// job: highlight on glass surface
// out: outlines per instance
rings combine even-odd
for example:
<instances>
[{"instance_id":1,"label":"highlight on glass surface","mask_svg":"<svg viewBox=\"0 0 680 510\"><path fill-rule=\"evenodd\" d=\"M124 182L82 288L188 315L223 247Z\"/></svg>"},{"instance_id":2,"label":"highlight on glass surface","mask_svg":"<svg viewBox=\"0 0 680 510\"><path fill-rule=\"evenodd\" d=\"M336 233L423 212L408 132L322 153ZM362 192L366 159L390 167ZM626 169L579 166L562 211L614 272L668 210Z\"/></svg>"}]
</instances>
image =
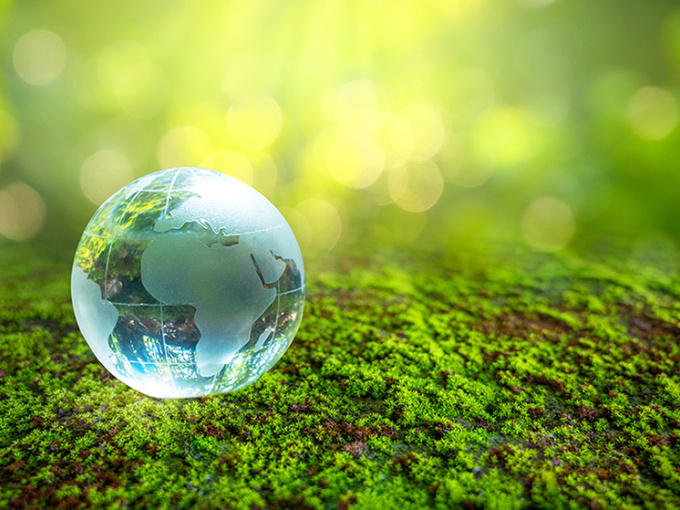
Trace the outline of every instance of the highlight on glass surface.
<instances>
[{"instance_id":1,"label":"highlight on glass surface","mask_svg":"<svg viewBox=\"0 0 680 510\"><path fill-rule=\"evenodd\" d=\"M305 293L303 260L295 236L283 216L263 195L236 179L211 170L185 167L160 171L141 178L122 188L100 207L89 222L77 249L72 272L72 298L78 325L97 358L113 375L138 391L157 398L186 398L233 391L254 382L275 364L293 340L302 317Z\"/></svg>"}]
</instances>

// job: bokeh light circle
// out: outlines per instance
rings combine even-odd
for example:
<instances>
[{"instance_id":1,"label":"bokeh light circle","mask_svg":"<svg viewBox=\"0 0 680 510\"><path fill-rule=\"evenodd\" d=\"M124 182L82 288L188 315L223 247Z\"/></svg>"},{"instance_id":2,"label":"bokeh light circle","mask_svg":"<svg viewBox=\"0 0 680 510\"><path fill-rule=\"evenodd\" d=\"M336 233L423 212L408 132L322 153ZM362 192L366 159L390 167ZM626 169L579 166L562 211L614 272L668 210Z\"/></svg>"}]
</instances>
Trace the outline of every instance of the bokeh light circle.
<instances>
[{"instance_id":1,"label":"bokeh light circle","mask_svg":"<svg viewBox=\"0 0 680 510\"><path fill-rule=\"evenodd\" d=\"M167 102L168 92L166 83L167 79L164 74L158 67L146 62L141 62L126 68L118 75L113 85L114 93L122 109L131 116L141 118L148 118L162 111Z\"/></svg>"},{"instance_id":2,"label":"bokeh light circle","mask_svg":"<svg viewBox=\"0 0 680 510\"><path fill-rule=\"evenodd\" d=\"M232 140L242 147L251 150L260 150L269 146L278 136L282 128L283 118L279 105L271 98L267 98L238 102L231 105L227 114L227 129Z\"/></svg>"},{"instance_id":3,"label":"bokeh light circle","mask_svg":"<svg viewBox=\"0 0 680 510\"><path fill-rule=\"evenodd\" d=\"M203 160L201 166L219 171L235 178L251 186L253 185L253 169L251 163L247 157L241 153L230 149L221 149L206 156Z\"/></svg>"},{"instance_id":4,"label":"bokeh light circle","mask_svg":"<svg viewBox=\"0 0 680 510\"><path fill-rule=\"evenodd\" d=\"M333 141L328 149L328 168L332 177L338 182L349 187L361 189L371 185L377 180L383 169L385 158L381 144L372 136L363 132L350 132L341 134Z\"/></svg>"},{"instance_id":5,"label":"bokeh light circle","mask_svg":"<svg viewBox=\"0 0 680 510\"><path fill-rule=\"evenodd\" d=\"M555 2L557 0L515 0L520 6L532 9L537 9L547 7Z\"/></svg>"},{"instance_id":6,"label":"bokeh light circle","mask_svg":"<svg viewBox=\"0 0 680 510\"><path fill-rule=\"evenodd\" d=\"M327 91L323 99L323 110L328 120L343 127L349 128L360 124L379 112L380 97L382 92L376 83L365 78L359 78L333 88Z\"/></svg>"},{"instance_id":7,"label":"bokeh light circle","mask_svg":"<svg viewBox=\"0 0 680 510\"><path fill-rule=\"evenodd\" d=\"M67 53L65 45L61 37L52 31L39 29L27 33L20 38L14 46L13 59L15 69L22 80L31 85L39 86L46 85L56 80L62 73L66 65Z\"/></svg>"},{"instance_id":8,"label":"bokeh light circle","mask_svg":"<svg viewBox=\"0 0 680 510\"><path fill-rule=\"evenodd\" d=\"M390 197L401 208L409 212L423 212L434 206L442 195L444 183L440 169L432 161L424 159L411 159L402 166L390 171L388 184Z\"/></svg>"},{"instance_id":9,"label":"bokeh light circle","mask_svg":"<svg viewBox=\"0 0 680 510\"><path fill-rule=\"evenodd\" d=\"M476 158L480 163L496 167L510 167L526 161L532 154L535 148L536 140L529 124L526 113L520 108L504 108L491 111L484 116L476 127L473 142L473 148Z\"/></svg>"},{"instance_id":10,"label":"bokeh light circle","mask_svg":"<svg viewBox=\"0 0 680 510\"><path fill-rule=\"evenodd\" d=\"M525 241L530 245L542 251L551 252L561 250L569 244L575 232L575 217L570 207L562 201L552 197L542 197L531 203L524 213L522 221L522 228Z\"/></svg>"},{"instance_id":11,"label":"bokeh light circle","mask_svg":"<svg viewBox=\"0 0 680 510\"><path fill-rule=\"evenodd\" d=\"M43 225L45 218L45 205L41 196L30 186L21 182L17 182L0 189L0 236L16 241L25 241L36 235Z\"/></svg>"},{"instance_id":12,"label":"bokeh light circle","mask_svg":"<svg viewBox=\"0 0 680 510\"><path fill-rule=\"evenodd\" d=\"M445 127L440 115L432 108L426 105L418 104L413 104L404 108L399 111L399 116L404 119L410 125L413 138L413 146L412 155L417 157L430 158L436 155L441 148L445 140L446 132Z\"/></svg>"},{"instance_id":13,"label":"bokeh light circle","mask_svg":"<svg viewBox=\"0 0 680 510\"><path fill-rule=\"evenodd\" d=\"M671 133L678 123L678 104L674 96L662 88L649 86L638 89L628 103L627 118L631 129L641 138L654 141L663 139Z\"/></svg>"},{"instance_id":14,"label":"bokeh light circle","mask_svg":"<svg viewBox=\"0 0 680 510\"><path fill-rule=\"evenodd\" d=\"M80 177L81 189L87 198L96 205L101 205L109 196L132 180L134 175L132 166L126 156L116 150L105 149L95 153L86 159L81 168Z\"/></svg>"},{"instance_id":15,"label":"bokeh light circle","mask_svg":"<svg viewBox=\"0 0 680 510\"><path fill-rule=\"evenodd\" d=\"M467 124L475 124L481 116L489 111L493 105L495 97L494 84L486 73L478 69L472 68L462 68L455 71L451 79L450 104L449 108L453 117L457 120Z\"/></svg>"},{"instance_id":16,"label":"bokeh light circle","mask_svg":"<svg viewBox=\"0 0 680 510\"><path fill-rule=\"evenodd\" d=\"M390 169L400 165L413 153L415 143L413 131L409 123L404 119L396 114L384 113L372 117L366 121L367 132L371 134L381 145L384 158L383 165L385 169Z\"/></svg>"},{"instance_id":17,"label":"bokeh light circle","mask_svg":"<svg viewBox=\"0 0 680 510\"><path fill-rule=\"evenodd\" d=\"M298 203L286 216L297 235L298 240L303 248L313 248L323 250L331 250L341 238L343 230L343 224L340 212L336 206L328 200L320 198L309 198Z\"/></svg>"},{"instance_id":18,"label":"bokeh light circle","mask_svg":"<svg viewBox=\"0 0 680 510\"><path fill-rule=\"evenodd\" d=\"M189 125L184 125L172 129L163 136L158 147L158 161L161 167L169 168L183 166L198 166L205 156L212 151L212 142L209 135L203 130L195 126Z\"/></svg>"},{"instance_id":19,"label":"bokeh light circle","mask_svg":"<svg viewBox=\"0 0 680 510\"><path fill-rule=\"evenodd\" d=\"M20 130L18 125L14 118L8 113L4 111L0 108L0 162L17 148L20 140Z\"/></svg>"}]
</instances>

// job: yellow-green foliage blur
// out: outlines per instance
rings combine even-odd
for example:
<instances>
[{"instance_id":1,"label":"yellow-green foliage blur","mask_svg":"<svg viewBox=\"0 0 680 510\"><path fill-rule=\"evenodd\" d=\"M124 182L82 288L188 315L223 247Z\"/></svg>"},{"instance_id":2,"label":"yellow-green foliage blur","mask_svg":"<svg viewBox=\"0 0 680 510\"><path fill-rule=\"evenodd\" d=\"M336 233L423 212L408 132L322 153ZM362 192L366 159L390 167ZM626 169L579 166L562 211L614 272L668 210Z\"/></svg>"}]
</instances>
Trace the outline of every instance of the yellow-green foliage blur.
<instances>
[{"instance_id":1,"label":"yellow-green foliage blur","mask_svg":"<svg viewBox=\"0 0 680 510\"><path fill-rule=\"evenodd\" d=\"M0 243L55 238L76 239L96 207L121 186L146 173L173 166L202 166L226 172L254 186L282 209L306 250L368 242L389 245L441 246L468 240L512 239L546 252L617 237L638 246L673 245L679 241L678 202L680 195L680 8L675 1L622 2L618 0L406 0L222 1L0 1Z\"/></svg>"}]
</instances>

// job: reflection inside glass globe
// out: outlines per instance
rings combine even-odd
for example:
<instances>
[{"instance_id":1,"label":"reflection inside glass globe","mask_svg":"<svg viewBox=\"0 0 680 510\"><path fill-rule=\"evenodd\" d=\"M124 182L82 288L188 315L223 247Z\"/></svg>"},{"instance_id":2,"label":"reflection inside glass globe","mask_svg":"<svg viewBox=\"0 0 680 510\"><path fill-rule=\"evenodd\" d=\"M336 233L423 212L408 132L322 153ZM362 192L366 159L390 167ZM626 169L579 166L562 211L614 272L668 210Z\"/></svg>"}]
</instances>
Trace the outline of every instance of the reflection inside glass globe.
<instances>
[{"instance_id":1,"label":"reflection inside glass globe","mask_svg":"<svg viewBox=\"0 0 680 510\"><path fill-rule=\"evenodd\" d=\"M254 382L277 362L294 338L302 316L305 294L303 261L295 236L283 217L267 199L240 181L210 170L191 168L176 168L149 174L120 190L101 206L89 223L78 246L72 273L72 294L74 309L80 330L100 362L119 379L143 393L160 398L192 397L232 391Z\"/></svg>"}]
</instances>

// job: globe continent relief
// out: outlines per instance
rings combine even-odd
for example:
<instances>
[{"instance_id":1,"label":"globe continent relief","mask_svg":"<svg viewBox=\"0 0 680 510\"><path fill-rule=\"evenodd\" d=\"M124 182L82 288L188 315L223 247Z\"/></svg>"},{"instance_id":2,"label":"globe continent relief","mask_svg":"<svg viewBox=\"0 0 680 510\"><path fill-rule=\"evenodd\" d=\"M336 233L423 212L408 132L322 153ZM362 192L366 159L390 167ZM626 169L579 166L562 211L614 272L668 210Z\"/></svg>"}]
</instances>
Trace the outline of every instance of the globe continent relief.
<instances>
[{"instance_id":1,"label":"globe continent relief","mask_svg":"<svg viewBox=\"0 0 680 510\"><path fill-rule=\"evenodd\" d=\"M301 320L305 295L303 262L295 237L282 216L268 200L247 185L222 174L204 169L182 168L159 171L136 181L119 191L100 207L88 225L79 243L72 274L73 305L80 329L98 359L111 373L136 390L158 398L193 397L235 390L252 383L276 363L292 341Z\"/></svg>"}]
</instances>

